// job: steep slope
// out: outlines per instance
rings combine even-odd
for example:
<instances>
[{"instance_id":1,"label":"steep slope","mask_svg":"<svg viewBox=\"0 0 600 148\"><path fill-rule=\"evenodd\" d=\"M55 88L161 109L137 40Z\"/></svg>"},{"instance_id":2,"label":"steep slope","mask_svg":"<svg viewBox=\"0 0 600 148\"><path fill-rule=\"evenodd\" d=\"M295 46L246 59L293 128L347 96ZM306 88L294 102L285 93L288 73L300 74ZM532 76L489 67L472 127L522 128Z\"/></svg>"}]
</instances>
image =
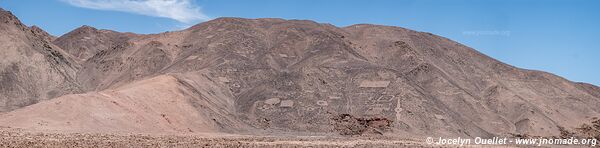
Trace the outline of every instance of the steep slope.
<instances>
[{"instance_id":1,"label":"steep slope","mask_svg":"<svg viewBox=\"0 0 600 148\"><path fill-rule=\"evenodd\" d=\"M240 132L261 129L267 132L277 132L361 134L377 133L389 136L461 136L465 137L507 135L559 136L600 115L600 100L597 86L574 83L549 73L521 69L502 63L461 44L431 34L395 27L362 24L340 28L330 25L301 20L220 18L180 31L148 35L137 35L99 30L88 27L78 29L53 41L80 58L83 66L77 73L77 81L90 93L61 97L56 100L72 100L73 104L52 106L48 103L42 103L9 113L10 117L0 122L16 127L35 129L68 130L85 131L87 127L102 126L101 131L123 131L138 132L151 127L153 132L182 132L182 128L190 128L194 131ZM111 113L105 116L120 122L107 121L101 125L84 122L90 120L108 120L94 116L77 119L96 109ZM156 116L162 116L156 110L163 112L173 112L178 123L172 127ZM111 104L105 100L122 101L117 104L130 104L124 108L144 108L136 112L126 113L121 109L102 104ZM75 113L62 116L37 116L48 109ZM74 110L61 110L73 106L89 104L86 98L91 98L97 106L93 108L78 108ZM140 129L130 128L138 117L144 119ZM35 124L41 120L48 121L48 128L42 128ZM177 104L160 104L170 98L175 98ZM81 126L71 126L60 122L67 121ZM143 105L132 103L146 101L152 105ZM193 126L208 127L194 130ZM182 106L183 112L174 108ZM158 127L150 126L155 121Z\"/></svg>"},{"instance_id":2,"label":"steep slope","mask_svg":"<svg viewBox=\"0 0 600 148\"><path fill-rule=\"evenodd\" d=\"M33 34L37 34L38 35L44 40L48 42L51 42L55 40L56 38L56 37L51 35L45 31L41 28L38 28L40 27L34 25L34 26L29 27L29 28Z\"/></svg>"},{"instance_id":3,"label":"steep slope","mask_svg":"<svg viewBox=\"0 0 600 148\"><path fill-rule=\"evenodd\" d=\"M357 25L344 28L355 35L356 39L363 42L358 45L364 48L362 53L366 55L380 53L396 49L406 51L411 54L394 56L395 60L407 60L405 61L388 63L393 60L381 61L393 65L413 65L417 68L396 69L403 72L402 76L417 90L416 97L427 101L426 105L416 109L420 115L430 114L430 118L440 114L442 118L436 121L426 121L410 123L414 125L433 125L439 124L440 126L431 129L439 129L449 125L453 126L450 121L458 121L463 123L469 123L489 133L525 133L531 135L559 135L562 127L574 128L582 123L600 115L598 106L600 102L599 98L577 87L574 83L554 75L543 72L520 69L501 63L474 50L447 39L429 34L421 33L398 28L368 25ZM410 63L415 56L419 58L420 64L402 64ZM465 131L460 128L455 129L459 131ZM469 136L473 133L464 132ZM433 108L425 108L425 107L438 106Z\"/></svg>"},{"instance_id":4,"label":"steep slope","mask_svg":"<svg viewBox=\"0 0 600 148\"><path fill-rule=\"evenodd\" d=\"M149 35L143 36L130 33L122 33L106 30L100 30L87 26L83 26L60 37L53 42L80 59L82 64L82 68L77 74L77 79L86 91L109 89L112 86L122 85L143 77L152 76L164 67L171 62L174 53L177 49L168 42L161 42L154 40L157 37L165 35ZM167 40L176 42L176 38L168 39ZM150 38L153 40L146 40Z\"/></svg>"},{"instance_id":5,"label":"steep slope","mask_svg":"<svg viewBox=\"0 0 600 148\"><path fill-rule=\"evenodd\" d=\"M0 123L6 126L44 131L75 132L84 132L149 133L168 134L179 133L238 131L243 125L231 117L233 101L227 99L225 94L218 92L213 96L204 96L208 93L202 89L208 87L214 87L215 83L206 80L192 81L175 78L180 76L163 75L132 83L119 88L81 94L67 95L20 109L1 116L3 120Z\"/></svg>"},{"instance_id":6,"label":"steep slope","mask_svg":"<svg viewBox=\"0 0 600 148\"><path fill-rule=\"evenodd\" d=\"M49 99L74 92L79 92L79 88L74 78L78 65L72 58L58 47L50 43L48 34L40 30L36 27L29 28L24 25L13 15L9 12L0 9L0 58L0 112L8 111L28 105L36 103L41 100Z\"/></svg>"}]
</instances>

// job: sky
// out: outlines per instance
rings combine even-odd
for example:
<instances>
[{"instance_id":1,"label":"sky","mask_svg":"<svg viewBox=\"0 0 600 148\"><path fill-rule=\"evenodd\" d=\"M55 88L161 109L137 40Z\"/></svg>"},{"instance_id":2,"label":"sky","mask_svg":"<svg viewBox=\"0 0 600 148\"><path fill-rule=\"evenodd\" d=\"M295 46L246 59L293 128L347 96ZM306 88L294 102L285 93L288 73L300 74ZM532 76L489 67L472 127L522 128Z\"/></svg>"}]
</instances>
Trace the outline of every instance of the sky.
<instances>
[{"instance_id":1,"label":"sky","mask_svg":"<svg viewBox=\"0 0 600 148\"><path fill-rule=\"evenodd\" d=\"M445 37L466 45L503 62L522 68L547 71L577 82L586 82L600 86L600 1L596 0L455 0L451 1L433 0L364 0L360 1L350 0L0 0L0 7L13 13L25 24L38 26L53 35L59 36L83 25L87 25L102 29L148 34L183 29L192 25L220 17L303 19L332 24L341 27L362 23L396 26L431 33Z\"/></svg>"}]
</instances>

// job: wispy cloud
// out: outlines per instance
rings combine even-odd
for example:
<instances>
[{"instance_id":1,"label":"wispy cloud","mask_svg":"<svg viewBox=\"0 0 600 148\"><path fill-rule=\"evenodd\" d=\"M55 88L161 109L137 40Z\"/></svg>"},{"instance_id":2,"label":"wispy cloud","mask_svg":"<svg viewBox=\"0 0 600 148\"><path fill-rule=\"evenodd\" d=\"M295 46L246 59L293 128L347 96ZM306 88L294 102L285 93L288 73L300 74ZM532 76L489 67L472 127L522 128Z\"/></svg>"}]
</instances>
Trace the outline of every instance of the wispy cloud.
<instances>
[{"instance_id":1,"label":"wispy cloud","mask_svg":"<svg viewBox=\"0 0 600 148\"><path fill-rule=\"evenodd\" d=\"M119 11L144 15L151 16L169 18L180 22L187 23L193 23L196 21L205 21L211 19L204 14L201 10L199 6L195 5L191 0L60 0L74 6L85 8L101 10Z\"/></svg>"}]
</instances>

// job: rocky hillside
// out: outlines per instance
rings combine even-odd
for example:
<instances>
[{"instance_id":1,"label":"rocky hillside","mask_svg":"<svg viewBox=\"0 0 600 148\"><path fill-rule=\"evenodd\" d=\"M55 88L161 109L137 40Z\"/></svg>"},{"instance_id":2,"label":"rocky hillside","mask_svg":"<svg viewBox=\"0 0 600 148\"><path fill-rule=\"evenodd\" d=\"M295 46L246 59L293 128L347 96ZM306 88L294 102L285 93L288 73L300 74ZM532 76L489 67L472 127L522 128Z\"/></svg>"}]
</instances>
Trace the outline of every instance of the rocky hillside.
<instances>
[{"instance_id":1,"label":"rocky hillside","mask_svg":"<svg viewBox=\"0 0 600 148\"><path fill-rule=\"evenodd\" d=\"M87 131L96 126L94 132L176 132L271 133L333 133L347 135L360 135L379 134L390 136L424 136L428 135L473 137L478 136L509 135L558 136L565 132L575 131L580 125L600 116L600 88L593 85L573 82L549 73L518 68L505 64L458 43L432 34L396 27L361 24L341 28L331 25L302 20L219 18L180 31L143 35L102 30L84 26L49 42L47 37L37 37L21 24L7 23L14 27L1 30L13 32L15 37L2 36L2 43L18 44L20 46L2 46L3 50L31 50L46 58L38 58L37 67L51 72L34 74L53 74L52 69L60 72L55 76L31 76L32 72L22 72L26 63L14 62L18 70L3 67L2 85L3 94L24 96L0 98L6 102L25 102L6 109L11 110L47 98L57 98L0 115L0 125L40 130ZM26 56L12 61L33 61L34 56ZM80 89L86 93L57 97L67 93L76 93ZM60 55L64 60L53 62L54 57ZM22 86L31 86L37 89L21 89ZM4 60L15 56L2 55ZM42 83L47 85L35 85L29 83ZM41 47L34 46L38 41Z\"/></svg>"},{"instance_id":2,"label":"rocky hillside","mask_svg":"<svg viewBox=\"0 0 600 148\"><path fill-rule=\"evenodd\" d=\"M66 53L59 47L51 43L51 36L44 31L34 26L30 28L24 25L13 15L10 12L0 9L0 51L0 90L0 112L12 110L36 103L40 101L53 98L69 93L82 92L74 76L78 70L79 65L74 61L70 55Z\"/></svg>"}]
</instances>

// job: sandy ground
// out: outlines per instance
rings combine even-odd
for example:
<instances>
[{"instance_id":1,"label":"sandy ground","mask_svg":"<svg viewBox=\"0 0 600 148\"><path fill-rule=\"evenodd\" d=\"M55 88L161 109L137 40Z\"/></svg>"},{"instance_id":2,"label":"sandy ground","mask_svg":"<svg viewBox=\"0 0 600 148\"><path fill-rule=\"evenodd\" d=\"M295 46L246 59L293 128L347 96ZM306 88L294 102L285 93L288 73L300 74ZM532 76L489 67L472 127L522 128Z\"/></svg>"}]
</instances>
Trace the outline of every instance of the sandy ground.
<instances>
[{"instance_id":1,"label":"sandy ground","mask_svg":"<svg viewBox=\"0 0 600 148\"><path fill-rule=\"evenodd\" d=\"M210 118L203 112L209 112L194 107L191 100L194 95L183 93L186 88L181 86L173 76L163 75L154 78L133 83L114 90L108 90L97 92L91 92L83 94L73 94L46 101L4 114L0 114L0 126L42 131L50 130L72 132L95 132L112 133L116 132L143 133L208 133L216 131L215 123L223 118ZM210 108L212 104L204 103L202 107L217 110L220 108Z\"/></svg>"},{"instance_id":2,"label":"sandy ground","mask_svg":"<svg viewBox=\"0 0 600 148\"><path fill-rule=\"evenodd\" d=\"M361 137L331 137L309 136L293 136L269 137L257 136L235 135L211 135L207 134L185 135L150 135L128 134L109 134L87 133L54 133L30 132L22 130L4 128L0 128L0 147L77 147L430 147L420 142L405 140L382 139Z\"/></svg>"}]
</instances>

